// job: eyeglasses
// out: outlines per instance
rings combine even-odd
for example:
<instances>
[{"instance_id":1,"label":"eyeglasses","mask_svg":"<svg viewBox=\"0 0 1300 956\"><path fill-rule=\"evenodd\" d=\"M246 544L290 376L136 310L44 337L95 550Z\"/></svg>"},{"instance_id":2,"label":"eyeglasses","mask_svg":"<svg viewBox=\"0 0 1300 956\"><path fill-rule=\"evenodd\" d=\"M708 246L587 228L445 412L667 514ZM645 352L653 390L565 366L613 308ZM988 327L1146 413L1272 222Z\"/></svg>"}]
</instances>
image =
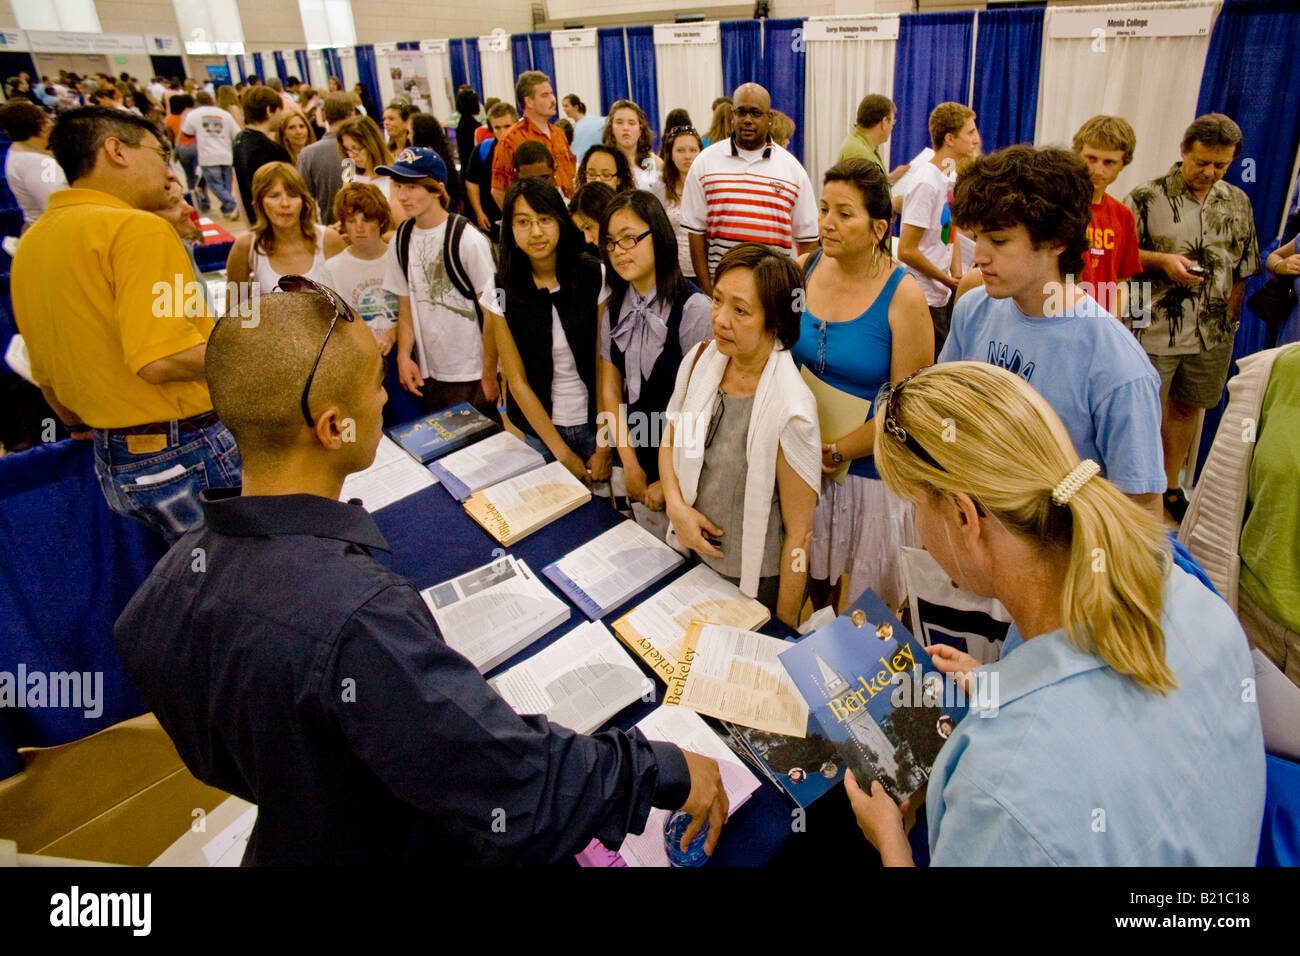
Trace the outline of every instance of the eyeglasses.
<instances>
[{"instance_id":1,"label":"eyeglasses","mask_svg":"<svg viewBox=\"0 0 1300 956\"><path fill-rule=\"evenodd\" d=\"M607 238L605 245L607 251L611 253L616 246L626 251L634 248L638 243L651 234L651 230L648 230L636 236L627 236L617 239L612 238Z\"/></svg>"},{"instance_id":2,"label":"eyeglasses","mask_svg":"<svg viewBox=\"0 0 1300 956\"><path fill-rule=\"evenodd\" d=\"M549 216L539 216L535 218L516 217L512 221L513 229L531 232L535 226L544 229L548 229L556 225L557 220L553 217Z\"/></svg>"},{"instance_id":3,"label":"eyeglasses","mask_svg":"<svg viewBox=\"0 0 1300 956\"><path fill-rule=\"evenodd\" d=\"M304 276L298 275L288 275L280 278L277 286L280 290L288 292L311 292L324 296L334 309L335 313L302 392L301 399L301 410L309 428L315 428L315 422L310 413L308 397L315 373L337 322L340 318L348 322L355 322L355 315L347 304L331 289Z\"/></svg>"},{"instance_id":4,"label":"eyeglasses","mask_svg":"<svg viewBox=\"0 0 1300 956\"><path fill-rule=\"evenodd\" d=\"M160 156L164 164L170 164L171 151L168 147L161 145L155 146L151 146L141 143L132 144L128 143L122 144L133 148L144 149L155 153Z\"/></svg>"},{"instance_id":5,"label":"eyeglasses","mask_svg":"<svg viewBox=\"0 0 1300 956\"><path fill-rule=\"evenodd\" d=\"M705 446L706 449L710 447L720 424L725 408L725 402L722 391L719 389L717 395L709 426L706 437Z\"/></svg>"},{"instance_id":6,"label":"eyeglasses","mask_svg":"<svg viewBox=\"0 0 1300 956\"><path fill-rule=\"evenodd\" d=\"M619 179L617 171L606 171L602 172L593 170L587 170L585 174L587 181L615 182Z\"/></svg>"}]
</instances>

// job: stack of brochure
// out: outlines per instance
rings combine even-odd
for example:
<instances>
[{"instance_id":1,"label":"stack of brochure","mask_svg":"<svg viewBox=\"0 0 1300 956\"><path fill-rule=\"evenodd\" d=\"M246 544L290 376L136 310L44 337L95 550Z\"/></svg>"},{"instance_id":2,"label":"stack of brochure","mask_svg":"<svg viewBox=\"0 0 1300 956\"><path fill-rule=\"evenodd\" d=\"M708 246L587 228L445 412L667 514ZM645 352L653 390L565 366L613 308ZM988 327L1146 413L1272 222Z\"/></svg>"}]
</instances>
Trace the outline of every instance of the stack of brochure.
<instances>
[{"instance_id":1,"label":"stack of brochure","mask_svg":"<svg viewBox=\"0 0 1300 956\"><path fill-rule=\"evenodd\" d=\"M635 595L658 581L684 562L684 557L632 520L623 522L542 569L542 573L594 621L603 617Z\"/></svg>"},{"instance_id":2,"label":"stack of brochure","mask_svg":"<svg viewBox=\"0 0 1300 956\"><path fill-rule=\"evenodd\" d=\"M551 721L580 733L591 733L628 705L651 694L655 686L605 627L597 622L584 622L557 641L496 677L489 683L519 714L544 714Z\"/></svg>"},{"instance_id":3,"label":"stack of brochure","mask_svg":"<svg viewBox=\"0 0 1300 956\"><path fill-rule=\"evenodd\" d=\"M501 430L501 426L485 416L468 403L462 403L387 430L394 441L419 462L424 464Z\"/></svg>"},{"instance_id":4,"label":"stack of brochure","mask_svg":"<svg viewBox=\"0 0 1300 956\"><path fill-rule=\"evenodd\" d=\"M497 540L506 545L514 544L533 532L583 505L592 497L587 487L575 478L561 462L552 463L517 476L470 495L464 506L467 512Z\"/></svg>"},{"instance_id":5,"label":"stack of brochure","mask_svg":"<svg viewBox=\"0 0 1300 956\"><path fill-rule=\"evenodd\" d=\"M570 612L567 603L552 594L524 563L508 554L493 562L421 592L447 644L467 658L480 672L484 674L569 618Z\"/></svg>"},{"instance_id":6,"label":"stack of brochure","mask_svg":"<svg viewBox=\"0 0 1300 956\"><path fill-rule=\"evenodd\" d=\"M738 587L725 580L705 565L701 564L675 580L616 621L613 626L615 633L650 667L657 677L667 682L675 673L688 629L693 622L723 624L747 630L759 628L769 620L770 614L764 605L743 595Z\"/></svg>"},{"instance_id":7,"label":"stack of brochure","mask_svg":"<svg viewBox=\"0 0 1300 956\"><path fill-rule=\"evenodd\" d=\"M671 742L683 748L717 760L732 816L760 786L760 781L697 714L681 708L661 707L653 711L636 725L648 739ZM586 866L669 866L663 833L672 811L654 808L648 816L643 833L626 837L618 852L610 851L595 839L577 857L580 864ZM725 826L719 839L724 842L729 838Z\"/></svg>"},{"instance_id":8,"label":"stack of brochure","mask_svg":"<svg viewBox=\"0 0 1300 956\"><path fill-rule=\"evenodd\" d=\"M452 453L428 465L428 469L458 501L464 502L473 493L544 465L544 457L514 435L504 431Z\"/></svg>"},{"instance_id":9,"label":"stack of brochure","mask_svg":"<svg viewBox=\"0 0 1300 956\"><path fill-rule=\"evenodd\" d=\"M389 438L385 436L380 439L372 465L363 471L354 473L345 478L340 495L341 502L359 498L367 511L373 513L437 482L433 476Z\"/></svg>"}]
</instances>

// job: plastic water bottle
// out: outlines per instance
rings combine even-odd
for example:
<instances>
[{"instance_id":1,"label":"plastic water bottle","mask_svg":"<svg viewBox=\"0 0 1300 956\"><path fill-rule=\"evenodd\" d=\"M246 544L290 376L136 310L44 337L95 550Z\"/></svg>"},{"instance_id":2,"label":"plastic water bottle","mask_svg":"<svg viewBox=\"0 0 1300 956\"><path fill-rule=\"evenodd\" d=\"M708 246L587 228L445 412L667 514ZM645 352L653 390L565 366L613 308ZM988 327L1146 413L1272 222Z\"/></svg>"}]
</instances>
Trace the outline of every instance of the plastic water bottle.
<instances>
[{"instance_id":1,"label":"plastic water bottle","mask_svg":"<svg viewBox=\"0 0 1300 956\"><path fill-rule=\"evenodd\" d=\"M703 865L709 858L704 849L705 840L710 826L706 820L700 831L688 846L687 852L683 853L680 848L680 842L691 821L691 815L681 810L672 813L664 827L665 848L671 867L698 867Z\"/></svg>"}]
</instances>

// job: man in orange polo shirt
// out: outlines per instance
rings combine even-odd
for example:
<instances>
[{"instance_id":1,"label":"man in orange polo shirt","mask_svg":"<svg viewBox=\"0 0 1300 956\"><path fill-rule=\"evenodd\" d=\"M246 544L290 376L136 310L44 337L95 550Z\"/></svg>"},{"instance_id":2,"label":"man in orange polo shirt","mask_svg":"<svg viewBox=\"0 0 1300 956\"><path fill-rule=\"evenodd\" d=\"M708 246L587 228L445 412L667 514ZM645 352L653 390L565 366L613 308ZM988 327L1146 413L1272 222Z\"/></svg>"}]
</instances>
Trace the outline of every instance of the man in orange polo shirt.
<instances>
[{"instance_id":1,"label":"man in orange polo shirt","mask_svg":"<svg viewBox=\"0 0 1300 956\"><path fill-rule=\"evenodd\" d=\"M491 192L498 205L502 206L506 190L518 179L514 165L514 152L524 141L537 141L548 147L554 160L555 182L566 196L572 196L576 166L576 162L563 131L548 122L557 112L556 99L551 84L545 74L538 71L525 71L519 75L516 87L516 97L522 108L522 118L508 130L498 143L493 159Z\"/></svg>"},{"instance_id":2,"label":"man in orange polo shirt","mask_svg":"<svg viewBox=\"0 0 1300 956\"><path fill-rule=\"evenodd\" d=\"M96 473L110 508L138 520L173 540L201 518L199 491L240 484L240 458L232 436L216 418L205 380L205 344L214 324L185 250L173 226L152 211L166 208L170 170L165 149L147 120L113 108L88 107L61 113L48 144L71 187L53 195L45 213L23 237L12 267L11 289L16 321L29 349L32 373L50 405L77 438L94 438Z\"/></svg>"}]
</instances>

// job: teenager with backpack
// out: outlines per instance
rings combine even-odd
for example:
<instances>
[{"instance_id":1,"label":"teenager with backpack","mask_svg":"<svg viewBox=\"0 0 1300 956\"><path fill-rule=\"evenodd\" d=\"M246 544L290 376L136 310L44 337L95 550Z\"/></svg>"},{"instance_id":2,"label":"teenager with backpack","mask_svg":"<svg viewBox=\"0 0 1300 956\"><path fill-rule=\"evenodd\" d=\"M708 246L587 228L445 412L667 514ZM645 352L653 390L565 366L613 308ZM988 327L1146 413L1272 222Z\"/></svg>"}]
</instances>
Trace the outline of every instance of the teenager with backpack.
<instances>
[{"instance_id":1,"label":"teenager with backpack","mask_svg":"<svg viewBox=\"0 0 1300 956\"><path fill-rule=\"evenodd\" d=\"M621 465L636 522L662 536L667 529L663 492L659 481L658 450L664 415L683 359L701 342L711 337L711 306L709 298L682 276L673 228L659 199L647 191L635 190L613 195L603 213L598 242L608 266L609 304L599 326L598 351L602 385L601 413L618 426L610 431ZM602 188L598 183L581 189Z\"/></svg>"},{"instance_id":2,"label":"teenager with backpack","mask_svg":"<svg viewBox=\"0 0 1300 956\"><path fill-rule=\"evenodd\" d=\"M391 246L384 288L398 296L397 365L402 387L423 397L430 412L466 401L499 423L496 349L476 301L480 293L490 297L494 287L495 266L489 241L465 217L448 213L447 170L444 161L431 149L410 147L403 149L392 164L378 167L375 172L393 178L392 194L410 216L400 224Z\"/></svg>"}]
</instances>

